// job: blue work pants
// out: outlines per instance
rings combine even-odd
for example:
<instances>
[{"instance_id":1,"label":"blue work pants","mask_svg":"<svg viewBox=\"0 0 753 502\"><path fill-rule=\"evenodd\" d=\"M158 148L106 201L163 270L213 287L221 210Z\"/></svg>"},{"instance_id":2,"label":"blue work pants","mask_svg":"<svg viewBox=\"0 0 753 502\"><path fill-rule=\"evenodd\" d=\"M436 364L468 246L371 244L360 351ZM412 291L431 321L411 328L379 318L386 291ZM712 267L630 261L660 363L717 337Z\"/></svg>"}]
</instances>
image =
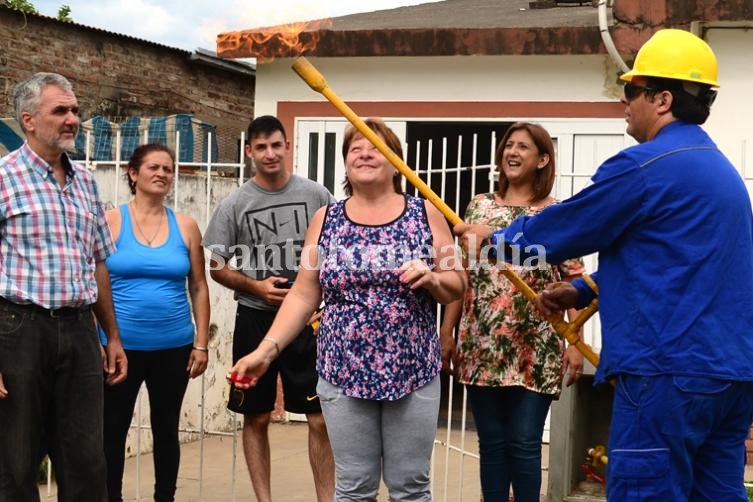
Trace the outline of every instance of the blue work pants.
<instances>
[{"instance_id":1,"label":"blue work pants","mask_svg":"<svg viewBox=\"0 0 753 502\"><path fill-rule=\"evenodd\" d=\"M651 502L681 501L704 502L748 502L743 484L746 440L753 418L753 382L736 382L708 378L665 375L646 377L622 374L617 377L609 444L609 457L607 483L607 500Z\"/></svg>"}]
</instances>

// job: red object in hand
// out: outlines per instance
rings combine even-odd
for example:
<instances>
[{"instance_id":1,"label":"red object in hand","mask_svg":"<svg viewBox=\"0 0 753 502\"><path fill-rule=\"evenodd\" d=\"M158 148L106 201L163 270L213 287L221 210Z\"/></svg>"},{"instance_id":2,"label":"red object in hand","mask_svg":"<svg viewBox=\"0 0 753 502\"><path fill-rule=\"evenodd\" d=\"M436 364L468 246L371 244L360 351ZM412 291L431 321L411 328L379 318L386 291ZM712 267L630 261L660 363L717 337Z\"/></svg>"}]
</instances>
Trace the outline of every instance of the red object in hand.
<instances>
[{"instance_id":1,"label":"red object in hand","mask_svg":"<svg viewBox=\"0 0 753 502\"><path fill-rule=\"evenodd\" d=\"M236 373L232 372L230 376L230 380L234 383L249 384L253 381L250 377L239 377Z\"/></svg>"}]
</instances>

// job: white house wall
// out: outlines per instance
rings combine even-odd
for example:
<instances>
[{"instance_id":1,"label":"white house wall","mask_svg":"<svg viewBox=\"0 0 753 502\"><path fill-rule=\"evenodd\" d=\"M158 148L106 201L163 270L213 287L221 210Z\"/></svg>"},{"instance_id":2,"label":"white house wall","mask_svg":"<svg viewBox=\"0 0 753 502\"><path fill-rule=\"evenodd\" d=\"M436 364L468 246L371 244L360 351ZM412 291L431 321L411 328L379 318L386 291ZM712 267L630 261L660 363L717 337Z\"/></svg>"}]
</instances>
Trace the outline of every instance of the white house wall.
<instances>
[{"instance_id":1,"label":"white house wall","mask_svg":"<svg viewBox=\"0 0 753 502\"><path fill-rule=\"evenodd\" d=\"M719 146L741 172L745 179L749 192L753 194L753 97L750 93L753 89L753 30L725 28L711 28L706 31L707 40L717 55L719 66L719 79L720 87L718 96L712 108L712 112L706 125L707 129Z\"/></svg>"},{"instance_id":2,"label":"white house wall","mask_svg":"<svg viewBox=\"0 0 753 502\"><path fill-rule=\"evenodd\" d=\"M620 88L617 84L617 70L605 55L590 56L521 56L346 58L311 58L310 62L323 74L332 90L345 101L584 101L591 102L614 101L619 97ZM256 114L275 114L278 101L310 101L325 100L322 96L314 91L291 69L292 59L281 59L257 66Z\"/></svg>"}]
</instances>

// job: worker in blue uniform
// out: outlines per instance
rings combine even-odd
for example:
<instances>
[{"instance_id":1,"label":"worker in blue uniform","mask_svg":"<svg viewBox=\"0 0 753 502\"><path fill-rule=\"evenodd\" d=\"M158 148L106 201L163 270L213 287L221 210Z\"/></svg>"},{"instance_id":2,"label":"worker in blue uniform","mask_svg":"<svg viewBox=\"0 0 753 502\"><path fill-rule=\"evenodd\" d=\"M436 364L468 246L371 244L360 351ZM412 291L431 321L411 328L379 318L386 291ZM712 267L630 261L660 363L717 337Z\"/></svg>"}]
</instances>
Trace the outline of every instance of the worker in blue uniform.
<instances>
[{"instance_id":1,"label":"worker in blue uniform","mask_svg":"<svg viewBox=\"0 0 753 502\"><path fill-rule=\"evenodd\" d=\"M743 484L746 439L753 419L753 219L749 195L740 175L702 128L716 95L718 69L715 54L702 39L684 30L658 30L639 50L632 70L622 75L627 131L638 142L605 161L593 176L592 183L576 195L533 216L517 219L504 230L461 224L454 229L467 253L484 252L484 246L500 259L520 259L543 248L550 263L599 252L599 270L591 275L540 293L536 306L546 315L571 307L582 308L598 295L602 328L602 348L595 381L614 380L616 385L608 449L607 498L612 501L748 501Z\"/></svg>"}]
</instances>

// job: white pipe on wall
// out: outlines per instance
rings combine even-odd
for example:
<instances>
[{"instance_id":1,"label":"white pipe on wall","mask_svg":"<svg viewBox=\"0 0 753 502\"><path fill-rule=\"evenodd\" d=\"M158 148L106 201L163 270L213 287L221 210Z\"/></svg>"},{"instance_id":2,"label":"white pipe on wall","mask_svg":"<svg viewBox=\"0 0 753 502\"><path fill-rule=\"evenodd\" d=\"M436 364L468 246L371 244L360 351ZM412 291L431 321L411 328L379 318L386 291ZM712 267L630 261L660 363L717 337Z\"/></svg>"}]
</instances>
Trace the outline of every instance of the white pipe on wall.
<instances>
[{"instance_id":1,"label":"white pipe on wall","mask_svg":"<svg viewBox=\"0 0 753 502\"><path fill-rule=\"evenodd\" d=\"M598 5L598 16L600 33L601 33L602 40L609 55L615 64L620 68L622 72L628 72L630 69L623 60L616 47L611 37L607 21L607 0L599 0Z\"/></svg>"}]
</instances>

